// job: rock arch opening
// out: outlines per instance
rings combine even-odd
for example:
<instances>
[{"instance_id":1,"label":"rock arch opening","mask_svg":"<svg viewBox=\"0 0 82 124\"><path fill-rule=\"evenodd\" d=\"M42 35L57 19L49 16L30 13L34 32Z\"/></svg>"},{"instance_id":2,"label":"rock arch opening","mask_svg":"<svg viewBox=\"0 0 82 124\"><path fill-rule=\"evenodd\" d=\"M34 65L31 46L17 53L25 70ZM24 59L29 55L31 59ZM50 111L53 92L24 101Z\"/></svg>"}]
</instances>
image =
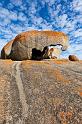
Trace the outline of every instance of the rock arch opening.
<instances>
[{"instance_id":1,"label":"rock arch opening","mask_svg":"<svg viewBox=\"0 0 82 124\"><path fill-rule=\"evenodd\" d=\"M31 60L37 60L48 59L52 59L50 58L55 59L59 58L60 55L62 51L61 47L62 48L63 47L59 44L55 45L50 44L52 45L46 46L44 48L42 52L41 50L34 48L32 49L32 53Z\"/></svg>"}]
</instances>

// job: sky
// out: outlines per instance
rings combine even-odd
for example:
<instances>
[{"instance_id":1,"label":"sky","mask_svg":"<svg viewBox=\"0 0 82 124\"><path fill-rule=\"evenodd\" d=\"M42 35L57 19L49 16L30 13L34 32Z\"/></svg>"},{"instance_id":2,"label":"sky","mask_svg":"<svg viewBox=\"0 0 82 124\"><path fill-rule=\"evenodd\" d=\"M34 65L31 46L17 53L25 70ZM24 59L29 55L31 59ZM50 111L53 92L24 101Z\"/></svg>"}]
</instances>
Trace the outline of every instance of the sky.
<instances>
[{"instance_id":1,"label":"sky","mask_svg":"<svg viewBox=\"0 0 82 124\"><path fill-rule=\"evenodd\" d=\"M67 51L63 52L61 56L61 57L66 58L69 56L67 55L73 54L79 57L79 59L82 59L82 0L0 0L0 51L5 44L11 40L18 34L25 31L32 30L49 30L60 31L66 33L69 37L69 41L70 45Z\"/></svg>"}]
</instances>

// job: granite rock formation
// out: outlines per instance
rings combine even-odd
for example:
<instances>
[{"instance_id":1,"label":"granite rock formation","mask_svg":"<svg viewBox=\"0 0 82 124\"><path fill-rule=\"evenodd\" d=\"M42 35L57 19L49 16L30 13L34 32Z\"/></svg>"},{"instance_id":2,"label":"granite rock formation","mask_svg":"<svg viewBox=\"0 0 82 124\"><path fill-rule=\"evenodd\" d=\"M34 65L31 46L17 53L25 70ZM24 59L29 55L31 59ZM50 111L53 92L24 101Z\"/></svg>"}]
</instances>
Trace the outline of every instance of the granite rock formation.
<instances>
[{"instance_id":1,"label":"granite rock formation","mask_svg":"<svg viewBox=\"0 0 82 124\"><path fill-rule=\"evenodd\" d=\"M33 61L29 60L25 61L18 61L4 60L0 60L0 124L81 124L82 122L82 61L70 62L72 61L66 60L54 60L48 59L50 60L37 61Z\"/></svg>"},{"instance_id":2,"label":"granite rock formation","mask_svg":"<svg viewBox=\"0 0 82 124\"><path fill-rule=\"evenodd\" d=\"M4 59L10 59L11 57L11 53L12 45L14 41L14 39L9 42L2 48L1 53L1 58Z\"/></svg>"},{"instance_id":3,"label":"granite rock formation","mask_svg":"<svg viewBox=\"0 0 82 124\"><path fill-rule=\"evenodd\" d=\"M45 47L51 45L58 45L58 44L62 46L61 50L66 50L68 47L68 36L65 34L61 32L49 31L37 31L33 30L35 31L30 31L24 32L16 36L14 40L10 41L8 44L4 46L1 53L1 57L4 59L11 58L9 59L16 60L22 60L31 59L32 57L32 49L36 49L41 51L42 52L44 48Z\"/></svg>"},{"instance_id":4,"label":"granite rock formation","mask_svg":"<svg viewBox=\"0 0 82 124\"><path fill-rule=\"evenodd\" d=\"M69 57L68 57L70 61L79 61L78 57L74 55L69 55Z\"/></svg>"},{"instance_id":5,"label":"granite rock formation","mask_svg":"<svg viewBox=\"0 0 82 124\"><path fill-rule=\"evenodd\" d=\"M48 51L47 49L48 54L47 52L49 58L52 59L58 59L59 58L62 51L61 49L57 48L54 46L48 46Z\"/></svg>"}]
</instances>

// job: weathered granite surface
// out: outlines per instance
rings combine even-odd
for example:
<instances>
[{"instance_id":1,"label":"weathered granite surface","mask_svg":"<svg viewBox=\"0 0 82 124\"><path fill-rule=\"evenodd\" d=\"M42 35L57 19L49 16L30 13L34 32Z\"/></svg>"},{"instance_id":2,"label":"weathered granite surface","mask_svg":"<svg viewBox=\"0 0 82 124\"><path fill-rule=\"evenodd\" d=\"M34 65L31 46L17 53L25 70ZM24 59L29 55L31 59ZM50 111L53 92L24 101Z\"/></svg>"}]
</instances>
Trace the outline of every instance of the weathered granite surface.
<instances>
[{"instance_id":1,"label":"weathered granite surface","mask_svg":"<svg viewBox=\"0 0 82 124\"><path fill-rule=\"evenodd\" d=\"M26 61L22 61L0 60L0 124L82 124L82 61L73 62L68 60L54 60L34 61L29 61L31 60Z\"/></svg>"},{"instance_id":2,"label":"weathered granite surface","mask_svg":"<svg viewBox=\"0 0 82 124\"><path fill-rule=\"evenodd\" d=\"M62 46L62 50L66 50L67 49L69 45L68 40L68 36L62 32L50 31L41 31L33 30L31 31L23 32L19 34L12 40L6 44L3 48L1 52L1 58L4 59L9 59L9 58L13 60L22 60L31 59L32 55L32 49L37 48L35 49L42 51L46 45L47 46L48 46L52 44L53 45L61 44Z\"/></svg>"}]
</instances>

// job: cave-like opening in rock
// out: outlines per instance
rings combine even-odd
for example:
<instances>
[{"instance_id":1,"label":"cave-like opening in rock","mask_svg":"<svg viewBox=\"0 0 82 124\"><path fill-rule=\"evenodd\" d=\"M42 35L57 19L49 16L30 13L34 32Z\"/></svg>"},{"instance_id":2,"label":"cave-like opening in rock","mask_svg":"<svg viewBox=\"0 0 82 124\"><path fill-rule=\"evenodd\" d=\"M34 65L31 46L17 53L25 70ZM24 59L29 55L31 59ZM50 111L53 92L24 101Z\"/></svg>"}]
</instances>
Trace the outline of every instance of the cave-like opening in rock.
<instances>
[{"instance_id":1,"label":"cave-like opening in rock","mask_svg":"<svg viewBox=\"0 0 82 124\"><path fill-rule=\"evenodd\" d=\"M43 59L42 55L42 51L35 48L32 49L32 54L31 59L34 60L42 60Z\"/></svg>"},{"instance_id":2,"label":"cave-like opening in rock","mask_svg":"<svg viewBox=\"0 0 82 124\"><path fill-rule=\"evenodd\" d=\"M32 53L31 60L40 60L44 59L57 58L55 59L59 58L60 55L62 51L61 47L62 49L62 45L60 44L52 45L52 44L48 46L45 46L43 49L43 51L39 50L40 49L34 48L32 49Z\"/></svg>"}]
</instances>

